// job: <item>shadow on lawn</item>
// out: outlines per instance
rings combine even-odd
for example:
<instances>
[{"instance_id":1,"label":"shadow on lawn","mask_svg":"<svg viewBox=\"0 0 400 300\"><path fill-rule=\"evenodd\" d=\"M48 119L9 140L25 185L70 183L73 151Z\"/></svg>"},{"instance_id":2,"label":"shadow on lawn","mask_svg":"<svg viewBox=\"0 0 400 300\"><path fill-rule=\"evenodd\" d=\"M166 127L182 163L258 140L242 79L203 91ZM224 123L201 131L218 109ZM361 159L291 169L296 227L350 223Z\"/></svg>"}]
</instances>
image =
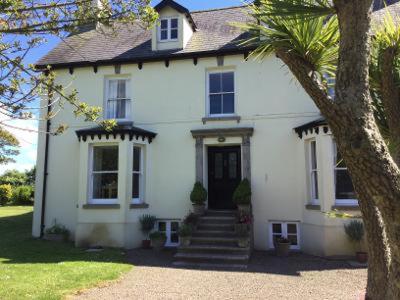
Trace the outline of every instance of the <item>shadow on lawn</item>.
<instances>
[{"instance_id":1,"label":"shadow on lawn","mask_svg":"<svg viewBox=\"0 0 400 300\"><path fill-rule=\"evenodd\" d=\"M47 241L33 238L31 234L32 218L33 212L7 217L0 217L0 263L9 264L40 263L56 263L70 261L88 261L105 262L126 263L126 256L121 255L121 249L105 249L104 251L91 253L85 252L83 249L75 248L73 243L60 243Z\"/></svg>"}]
</instances>

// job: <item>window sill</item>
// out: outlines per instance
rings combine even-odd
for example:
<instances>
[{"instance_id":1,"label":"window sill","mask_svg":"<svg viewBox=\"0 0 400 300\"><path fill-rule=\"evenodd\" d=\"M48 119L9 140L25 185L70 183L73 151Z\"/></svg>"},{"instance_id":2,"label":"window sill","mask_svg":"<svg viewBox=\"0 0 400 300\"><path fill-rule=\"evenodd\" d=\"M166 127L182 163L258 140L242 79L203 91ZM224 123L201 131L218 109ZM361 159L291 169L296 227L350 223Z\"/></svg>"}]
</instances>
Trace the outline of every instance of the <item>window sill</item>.
<instances>
[{"instance_id":1,"label":"window sill","mask_svg":"<svg viewBox=\"0 0 400 300\"><path fill-rule=\"evenodd\" d=\"M130 209L145 209L149 208L149 204L145 203L140 203L142 204L130 204Z\"/></svg>"},{"instance_id":2,"label":"window sill","mask_svg":"<svg viewBox=\"0 0 400 300\"><path fill-rule=\"evenodd\" d=\"M320 205L312 204L309 204L305 205L305 208L308 210L312 210L319 211L321 210L321 206Z\"/></svg>"},{"instance_id":3,"label":"window sill","mask_svg":"<svg viewBox=\"0 0 400 300\"><path fill-rule=\"evenodd\" d=\"M219 121L235 121L238 123L240 123L241 118L240 116L230 115L228 116L211 116L202 118L203 125L204 124L206 124L206 122Z\"/></svg>"},{"instance_id":4,"label":"window sill","mask_svg":"<svg viewBox=\"0 0 400 300\"><path fill-rule=\"evenodd\" d=\"M120 209L120 204L85 204L81 207L84 209Z\"/></svg>"},{"instance_id":5,"label":"window sill","mask_svg":"<svg viewBox=\"0 0 400 300\"><path fill-rule=\"evenodd\" d=\"M334 205L333 207L332 205L332 210L347 211L359 211L360 209L361 208L357 205Z\"/></svg>"}]
</instances>

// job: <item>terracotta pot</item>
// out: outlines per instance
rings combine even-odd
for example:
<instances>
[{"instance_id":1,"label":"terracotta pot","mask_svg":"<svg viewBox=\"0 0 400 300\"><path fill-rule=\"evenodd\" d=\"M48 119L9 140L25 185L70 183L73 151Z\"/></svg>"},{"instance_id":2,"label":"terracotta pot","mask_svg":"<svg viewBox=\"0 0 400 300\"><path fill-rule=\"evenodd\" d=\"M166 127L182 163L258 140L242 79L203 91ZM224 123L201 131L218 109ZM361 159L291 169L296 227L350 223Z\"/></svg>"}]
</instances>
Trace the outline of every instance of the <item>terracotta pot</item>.
<instances>
[{"instance_id":1,"label":"terracotta pot","mask_svg":"<svg viewBox=\"0 0 400 300\"><path fill-rule=\"evenodd\" d=\"M203 205L193 204L193 213L200 216L203 215L204 215L205 211L205 205Z\"/></svg>"},{"instance_id":2,"label":"terracotta pot","mask_svg":"<svg viewBox=\"0 0 400 300\"><path fill-rule=\"evenodd\" d=\"M242 248L246 248L249 247L249 238L247 237L239 237L238 240L238 247Z\"/></svg>"},{"instance_id":3,"label":"terracotta pot","mask_svg":"<svg viewBox=\"0 0 400 300\"><path fill-rule=\"evenodd\" d=\"M180 245L184 247L186 247L190 246L191 242L191 237L180 237Z\"/></svg>"},{"instance_id":4,"label":"terracotta pot","mask_svg":"<svg viewBox=\"0 0 400 300\"><path fill-rule=\"evenodd\" d=\"M151 239L151 244L153 248L154 249L158 251L161 251L164 247L166 242L166 238L159 238L155 239Z\"/></svg>"},{"instance_id":5,"label":"terracotta pot","mask_svg":"<svg viewBox=\"0 0 400 300\"><path fill-rule=\"evenodd\" d=\"M151 247L151 241L149 240L142 240L142 248L145 249L150 249Z\"/></svg>"},{"instance_id":6,"label":"terracotta pot","mask_svg":"<svg viewBox=\"0 0 400 300\"><path fill-rule=\"evenodd\" d=\"M356 252L356 258L359 263L367 263L368 259L368 256L366 252Z\"/></svg>"},{"instance_id":7,"label":"terracotta pot","mask_svg":"<svg viewBox=\"0 0 400 300\"><path fill-rule=\"evenodd\" d=\"M287 257L288 256L290 251L290 247L291 243L283 243L277 242L275 243L276 251L277 256L283 257Z\"/></svg>"}]
</instances>

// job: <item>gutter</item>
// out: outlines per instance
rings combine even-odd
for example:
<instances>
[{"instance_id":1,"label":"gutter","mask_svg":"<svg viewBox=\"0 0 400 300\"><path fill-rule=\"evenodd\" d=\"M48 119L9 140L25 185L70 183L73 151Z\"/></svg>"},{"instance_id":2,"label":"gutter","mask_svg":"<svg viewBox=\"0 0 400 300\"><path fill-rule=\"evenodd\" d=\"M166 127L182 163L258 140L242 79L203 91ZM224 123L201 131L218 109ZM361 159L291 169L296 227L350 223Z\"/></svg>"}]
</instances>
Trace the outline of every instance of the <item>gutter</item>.
<instances>
[{"instance_id":1,"label":"gutter","mask_svg":"<svg viewBox=\"0 0 400 300\"><path fill-rule=\"evenodd\" d=\"M43 178L42 195L41 212L40 233L40 238L42 238L44 234L45 222L46 197L47 186L48 166L48 160L49 140L50 136L49 135L51 123L50 118L48 118L46 122L45 143L45 152L44 163ZM49 117L51 110L51 108L50 99L49 98L47 113Z\"/></svg>"}]
</instances>

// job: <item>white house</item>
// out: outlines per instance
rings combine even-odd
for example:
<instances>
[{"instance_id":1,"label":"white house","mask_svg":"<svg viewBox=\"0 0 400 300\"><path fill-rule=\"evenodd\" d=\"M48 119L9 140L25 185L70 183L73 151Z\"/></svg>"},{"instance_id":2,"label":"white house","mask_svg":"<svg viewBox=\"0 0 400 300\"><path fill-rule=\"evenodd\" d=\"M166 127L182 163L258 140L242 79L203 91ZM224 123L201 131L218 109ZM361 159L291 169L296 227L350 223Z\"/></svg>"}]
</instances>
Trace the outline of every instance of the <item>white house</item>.
<instances>
[{"instance_id":1,"label":"white house","mask_svg":"<svg viewBox=\"0 0 400 300\"><path fill-rule=\"evenodd\" d=\"M243 177L251 181L255 249L266 250L273 248L273 236L282 235L291 239L293 249L322 256L353 254L343 229L343 220L328 217L325 213L334 209L359 214L357 201L347 169L336 150L333 136L317 108L281 61L272 55L259 62L247 57L250 49L238 46L238 41L247 35L228 23L249 21L245 6L192 12L171 0L165 0L155 7L160 15L159 25L149 31L138 25L116 25L116 32L107 36L91 28L71 36L37 62L39 67L50 65L56 70L58 82L78 91L81 100L104 109L104 118L116 118L119 124L111 133L75 117L70 109L61 109L52 120L40 124L41 133L54 128L60 123L68 123L69 131L56 137L40 134L39 138L33 235L38 236L56 220L70 230L77 246L96 245L131 248L139 247L143 236L140 230L139 217L145 213L157 216L160 228L168 234L168 246L178 245L176 231L181 221L191 208L189 194L195 181L201 181L208 191L208 209L235 209L231 199L233 190Z\"/></svg>"}]
</instances>

